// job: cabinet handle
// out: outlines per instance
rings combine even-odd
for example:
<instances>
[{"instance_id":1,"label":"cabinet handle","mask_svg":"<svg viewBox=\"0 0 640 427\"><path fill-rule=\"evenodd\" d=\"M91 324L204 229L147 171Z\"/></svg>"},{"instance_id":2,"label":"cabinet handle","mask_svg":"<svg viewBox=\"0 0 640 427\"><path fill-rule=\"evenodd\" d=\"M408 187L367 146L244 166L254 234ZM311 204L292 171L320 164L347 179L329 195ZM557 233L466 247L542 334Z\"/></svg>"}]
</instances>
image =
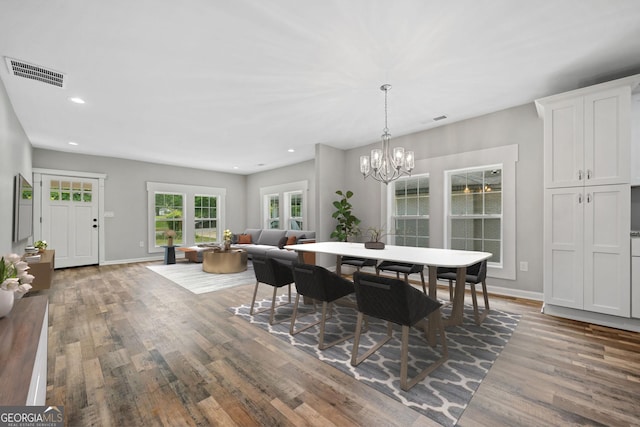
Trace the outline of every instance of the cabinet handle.
<instances>
[{"instance_id":1,"label":"cabinet handle","mask_svg":"<svg viewBox=\"0 0 640 427\"><path fill-rule=\"evenodd\" d=\"M587 193L587 203L591 203L591 194L589 193Z\"/></svg>"},{"instance_id":2,"label":"cabinet handle","mask_svg":"<svg viewBox=\"0 0 640 427\"><path fill-rule=\"evenodd\" d=\"M578 173L578 180L582 180L583 179L582 177L583 173L582 170L579 170Z\"/></svg>"},{"instance_id":3,"label":"cabinet handle","mask_svg":"<svg viewBox=\"0 0 640 427\"><path fill-rule=\"evenodd\" d=\"M578 196L578 201L580 205L582 202L582 194L581 192Z\"/></svg>"},{"instance_id":4,"label":"cabinet handle","mask_svg":"<svg viewBox=\"0 0 640 427\"><path fill-rule=\"evenodd\" d=\"M587 179L591 179L591 170L589 169L587 169L586 173L586 177Z\"/></svg>"}]
</instances>

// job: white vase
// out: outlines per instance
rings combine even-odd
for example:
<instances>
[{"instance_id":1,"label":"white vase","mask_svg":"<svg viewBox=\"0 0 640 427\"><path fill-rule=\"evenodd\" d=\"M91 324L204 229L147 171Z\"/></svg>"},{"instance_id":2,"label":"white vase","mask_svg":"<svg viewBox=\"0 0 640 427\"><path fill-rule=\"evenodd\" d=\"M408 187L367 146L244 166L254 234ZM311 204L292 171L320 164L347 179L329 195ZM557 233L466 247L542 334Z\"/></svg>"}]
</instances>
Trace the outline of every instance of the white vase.
<instances>
[{"instance_id":1,"label":"white vase","mask_svg":"<svg viewBox=\"0 0 640 427\"><path fill-rule=\"evenodd\" d=\"M14 292L0 289L0 318L4 317L10 313L13 307L14 301Z\"/></svg>"}]
</instances>

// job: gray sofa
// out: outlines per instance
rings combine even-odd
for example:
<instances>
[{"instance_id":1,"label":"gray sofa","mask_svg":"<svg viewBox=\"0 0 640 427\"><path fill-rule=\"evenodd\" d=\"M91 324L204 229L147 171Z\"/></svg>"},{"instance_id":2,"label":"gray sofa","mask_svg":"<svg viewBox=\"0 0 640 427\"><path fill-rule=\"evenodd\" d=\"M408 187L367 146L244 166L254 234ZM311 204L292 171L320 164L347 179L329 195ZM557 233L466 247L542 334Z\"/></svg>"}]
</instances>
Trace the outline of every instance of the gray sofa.
<instances>
[{"instance_id":1,"label":"gray sofa","mask_svg":"<svg viewBox=\"0 0 640 427\"><path fill-rule=\"evenodd\" d=\"M245 244L233 243L231 248L242 248L247 251L249 258L256 254L274 258L287 263L291 263L297 260L297 252L279 248L279 244L282 244L283 238L288 238L294 235L297 239L296 244L315 242L316 231L300 230L255 229L246 229L243 234L251 235L251 244Z\"/></svg>"}]
</instances>

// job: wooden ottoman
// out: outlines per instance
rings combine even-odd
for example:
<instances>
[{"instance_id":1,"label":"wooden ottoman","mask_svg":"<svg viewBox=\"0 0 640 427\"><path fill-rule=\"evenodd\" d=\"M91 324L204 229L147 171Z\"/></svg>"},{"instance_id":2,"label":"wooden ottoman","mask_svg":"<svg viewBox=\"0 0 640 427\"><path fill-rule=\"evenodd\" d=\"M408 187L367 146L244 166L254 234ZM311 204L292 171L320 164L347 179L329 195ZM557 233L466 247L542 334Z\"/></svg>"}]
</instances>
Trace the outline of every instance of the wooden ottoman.
<instances>
[{"instance_id":1,"label":"wooden ottoman","mask_svg":"<svg viewBox=\"0 0 640 427\"><path fill-rule=\"evenodd\" d=\"M235 249L227 251L208 251L203 253L203 271L209 273L223 274L240 272L247 270L247 252L242 249Z\"/></svg>"}]
</instances>

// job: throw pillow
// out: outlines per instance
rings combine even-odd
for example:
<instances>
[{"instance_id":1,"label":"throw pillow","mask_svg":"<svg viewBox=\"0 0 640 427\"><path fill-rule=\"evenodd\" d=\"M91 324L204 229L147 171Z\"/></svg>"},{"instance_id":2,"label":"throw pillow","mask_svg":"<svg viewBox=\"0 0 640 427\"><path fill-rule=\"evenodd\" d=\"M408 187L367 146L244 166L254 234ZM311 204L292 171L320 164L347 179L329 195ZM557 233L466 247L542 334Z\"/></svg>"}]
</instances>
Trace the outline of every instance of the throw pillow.
<instances>
[{"instance_id":1,"label":"throw pillow","mask_svg":"<svg viewBox=\"0 0 640 427\"><path fill-rule=\"evenodd\" d=\"M287 242L288 240L286 236L285 236L281 238L278 243L278 247L279 249L283 249L285 245L289 244Z\"/></svg>"},{"instance_id":2,"label":"throw pillow","mask_svg":"<svg viewBox=\"0 0 640 427\"><path fill-rule=\"evenodd\" d=\"M238 244L250 244L252 243L251 236L250 234L240 234L238 237Z\"/></svg>"},{"instance_id":3,"label":"throw pillow","mask_svg":"<svg viewBox=\"0 0 640 427\"><path fill-rule=\"evenodd\" d=\"M296 236L291 236L287 238L286 246L287 245L295 245L297 243L297 239Z\"/></svg>"}]
</instances>

